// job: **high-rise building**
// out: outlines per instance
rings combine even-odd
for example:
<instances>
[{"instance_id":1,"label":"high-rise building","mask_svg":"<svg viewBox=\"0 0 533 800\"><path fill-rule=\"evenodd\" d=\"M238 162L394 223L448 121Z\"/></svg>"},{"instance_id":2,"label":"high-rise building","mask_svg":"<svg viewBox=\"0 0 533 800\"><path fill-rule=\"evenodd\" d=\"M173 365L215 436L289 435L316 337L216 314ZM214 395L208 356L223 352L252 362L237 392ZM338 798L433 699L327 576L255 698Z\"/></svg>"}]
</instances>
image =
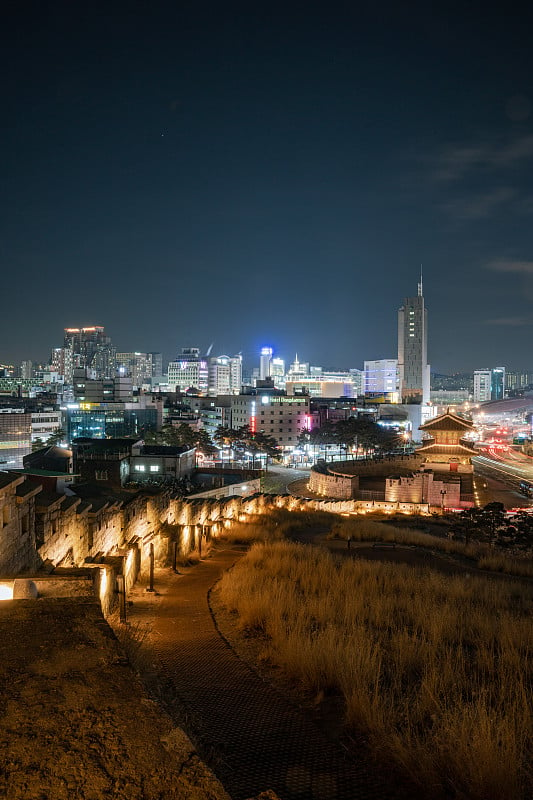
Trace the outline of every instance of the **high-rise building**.
<instances>
[{"instance_id":1,"label":"high-rise building","mask_svg":"<svg viewBox=\"0 0 533 800\"><path fill-rule=\"evenodd\" d=\"M533 385L533 373L525 370L521 372L511 371L506 371L505 379L506 389L509 390L514 391L523 389L529 386Z\"/></svg>"},{"instance_id":2,"label":"high-rise building","mask_svg":"<svg viewBox=\"0 0 533 800\"><path fill-rule=\"evenodd\" d=\"M30 360L25 360L21 362L19 369L19 373L20 377L24 379L29 380L33 377L33 362Z\"/></svg>"},{"instance_id":3,"label":"high-rise building","mask_svg":"<svg viewBox=\"0 0 533 800\"><path fill-rule=\"evenodd\" d=\"M81 328L65 328L64 347L71 350L72 368L89 368L95 371L97 378L113 378L115 371L115 360L116 350L112 344L110 337L106 336L101 325Z\"/></svg>"},{"instance_id":4,"label":"high-rise building","mask_svg":"<svg viewBox=\"0 0 533 800\"><path fill-rule=\"evenodd\" d=\"M138 388L152 380L152 353L129 352L131 353L116 353L116 367L117 371L120 376L130 376L132 380L132 387Z\"/></svg>"},{"instance_id":5,"label":"high-rise building","mask_svg":"<svg viewBox=\"0 0 533 800\"><path fill-rule=\"evenodd\" d=\"M94 374L91 370L79 368L74 370L73 377L73 392L75 401L79 401L85 403L126 402L132 400L132 379L130 375L120 375L110 379L94 378Z\"/></svg>"},{"instance_id":6,"label":"high-rise building","mask_svg":"<svg viewBox=\"0 0 533 800\"><path fill-rule=\"evenodd\" d=\"M421 274L417 296L405 298L404 305L398 310L398 369L400 398L403 403L418 404L427 404L430 399L430 367L427 361L427 310L424 303L422 280Z\"/></svg>"},{"instance_id":7,"label":"high-rise building","mask_svg":"<svg viewBox=\"0 0 533 800\"><path fill-rule=\"evenodd\" d=\"M240 394L242 383L242 357L239 353L238 355L231 357L223 355L216 357L210 357L208 361L208 392L210 396Z\"/></svg>"},{"instance_id":8,"label":"high-rise building","mask_svg":"<svg viewBox=\"0 0 533 800\"><path fill-rule=\"evenodd\" d=\"M270 347L263 347L261 350L260 358L259 377L261 381L271 376L271 365L273 354L273 349Z\"/></svg>"},{"instance_id":9,"label":"high-rise building","mask_svg":"<svg viewBox=\"0 0 533 800\"><path fill-rule=\"evenodd\" d=\"M152 377L159 377L163 375L163 360L161 352L151 352L147 355L151 356L152 362Z\"/></svg>"},{"instance_id":10,"label":"high-rise building","mask_svg":"<svg viewBox=\"0 0 533 800\"><path fill-rule=\"evenodd\" d=\"M502 400L505 396L505 367L500 367L496 368L474 370L474 383L473 396L474 402L487 402L491 400Z\"/></svg>"},{"instance_id":11,"label":"high-rise building","mask_svg":"<svg viewBox=\"0 0 533 800\"><path fill-rule=\"evenodd\" d=\"M200 355L200 350L197 348L182 348L181 353L176 361L170 362L168 366L168 383L173 391L180 391L184 392L193 388L197 390L201 393L207 393L208 389L208 366L206 357Z\"/></svg>"},{"instance_id":12,"label":"high-rise building","mask_svg":"<svg viewBox=\"0 0 533 800\"><path fill-rule=\"evenodd\" d=\"M272 358L270 366L270 376L273 378L274 384L277 388L283 389L285 385L285 361L280 358Z\"/></svg>"},{"instance_id":13,"label":"high-rise building","mask_svg":"<svg viewBox=\"0 0 533 800\"><path fill-rule=\"evenodd\" d=\"M72 351L70 347L59 347L52 350L50 358L50 369L64 379L64 383L72 384L73 374Z\"/></svg>"}]
</instances>

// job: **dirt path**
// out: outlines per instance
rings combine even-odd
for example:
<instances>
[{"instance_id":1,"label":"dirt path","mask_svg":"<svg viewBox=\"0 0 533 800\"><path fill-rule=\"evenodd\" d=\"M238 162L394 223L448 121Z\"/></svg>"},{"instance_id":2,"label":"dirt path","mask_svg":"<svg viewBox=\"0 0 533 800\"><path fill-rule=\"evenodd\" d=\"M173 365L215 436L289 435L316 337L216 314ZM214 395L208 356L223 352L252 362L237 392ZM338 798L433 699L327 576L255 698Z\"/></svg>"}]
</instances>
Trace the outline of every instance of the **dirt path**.
<instances>
[{"instance_id":1,"label":"dirt path","mask_svg":"<svg viewBox=\"0 0 533 800\"><path fill-rule=\"evenodd\" d=\"M243 553L243 549L229 548L214 549L212 556L180 576L175 576L168 570L158 576L160 596L143 600L139 595L134 604L132 620L151 620L152 628L146 652L153 656L156 679L164 687L167 709L186 730L234 800L241 800L271 788L284 800L357 800L361 798L385 800L394 796L377 774L372 774L363 757L354 759L328 740L305 713L290 703L285 695L267 682L235 653L216 628L208 604L208 592L220 577Z\"/></svg>"}]
</instances>

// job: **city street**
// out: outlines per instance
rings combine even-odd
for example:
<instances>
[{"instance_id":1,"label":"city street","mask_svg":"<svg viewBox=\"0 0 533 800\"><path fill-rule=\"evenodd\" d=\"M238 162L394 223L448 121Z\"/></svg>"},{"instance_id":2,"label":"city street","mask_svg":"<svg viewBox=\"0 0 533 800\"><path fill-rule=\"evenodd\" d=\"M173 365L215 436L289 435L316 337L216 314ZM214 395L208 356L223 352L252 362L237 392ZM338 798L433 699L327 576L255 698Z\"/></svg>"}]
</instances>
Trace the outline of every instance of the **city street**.
<instances>
[{"instance_id":1,"label":"city street","mask_svg":"<svg viewBox=\"0 0 533 800\"><path fill-rule=\"evenodd\" d=\"M481 506L493 501L502 502L507 508L524 507L532 507L532 501L519 491L520 483L524 480L533 484L533 459L516 450L489 445L480 451L480 455L472 458L475 475L474 482L478 497L478 502Z\"/></svg>"},{"instance_id":2,"label":"city street","mask_svg":"<svg viewBox=\"0 0 533 800\"><path fill-rule=\"evenodd\" d=\"M290 493L288 487L292 482L308 479L310 473L310 469L298 469L275 464L268 467L268 471L264 473L264 477L262 483L262 491L271 494L286 494Z\"/></svg>"}]
</instances>

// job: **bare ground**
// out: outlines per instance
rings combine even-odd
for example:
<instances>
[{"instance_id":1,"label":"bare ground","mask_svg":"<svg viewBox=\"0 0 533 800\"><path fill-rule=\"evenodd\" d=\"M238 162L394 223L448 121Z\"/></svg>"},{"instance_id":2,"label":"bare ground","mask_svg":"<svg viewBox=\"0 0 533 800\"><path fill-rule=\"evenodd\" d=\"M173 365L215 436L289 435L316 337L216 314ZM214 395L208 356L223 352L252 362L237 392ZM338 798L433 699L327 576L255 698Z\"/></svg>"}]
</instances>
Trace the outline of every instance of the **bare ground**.
<instances>
[{"instance_id":1,"label":"bare ground","mask_svg":"<svg viewBox=\"0 0 533 800\"><path fill-rule=\"evenodd\" d=\"M228 800L229 796L200 759L186 736L146 694L96 603L77 599L14 601L0 604L0 749L0 797L6 800L131 800Z\"/></svg>"}]
</instances>

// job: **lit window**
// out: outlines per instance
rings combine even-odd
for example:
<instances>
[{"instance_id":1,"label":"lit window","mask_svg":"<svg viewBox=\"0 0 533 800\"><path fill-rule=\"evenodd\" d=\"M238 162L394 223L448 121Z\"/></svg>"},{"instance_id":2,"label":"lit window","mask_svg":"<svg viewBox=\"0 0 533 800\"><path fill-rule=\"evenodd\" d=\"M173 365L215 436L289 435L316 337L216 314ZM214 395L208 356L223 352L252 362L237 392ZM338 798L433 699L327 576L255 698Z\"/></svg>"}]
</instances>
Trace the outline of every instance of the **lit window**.
<instances>
[{"instance_id":1,"label":"lit window","mask_svg":"<svg viewBox=\"0 0 533 800\"><path fill-rule=\"evenodd\" d=\"M140 472L144 472L145 470L145 466L141 464L137 464L135 467L135 470Z\"/></svg>"},{"instance_id":2,"label":"lit window","mask_svg":"<svg viewBox=\"0 0 533 800\"><path fill-rule=\"evenodd\" d=\"M158 472L159 470L159 466L157 465L150 465L150 471L153 472Z\"/></svg>"}]
</instances>

